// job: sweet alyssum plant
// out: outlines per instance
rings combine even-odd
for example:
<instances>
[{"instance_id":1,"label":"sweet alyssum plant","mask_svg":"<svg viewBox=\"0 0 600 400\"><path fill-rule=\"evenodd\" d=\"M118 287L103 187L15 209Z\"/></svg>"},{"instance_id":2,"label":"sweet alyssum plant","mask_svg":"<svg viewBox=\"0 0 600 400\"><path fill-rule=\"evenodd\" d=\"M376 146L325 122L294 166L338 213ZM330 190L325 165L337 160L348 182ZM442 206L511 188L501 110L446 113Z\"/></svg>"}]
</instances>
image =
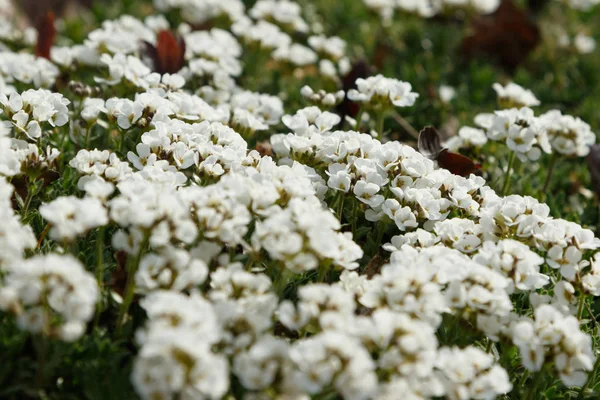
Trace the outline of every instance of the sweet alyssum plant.
<instances>
[{"instance_id":1,"label":"sweet alyssum plant","mask_svg":"<svg viewBox=\"0 0 600 400\"><path fill-rule=\"evenodd\" d=\"M0 347L5 359L0 367L0 398L275 399L531 399L596 398L599 366L595 296L600 296L600 239L579 224L553 217L550 207L534 197L510 193L517 162L535 164L552 159L540 196L548 190L555 161L574 162L587 154L596 137L586 122L557 110L534 112L540 102L533 93L516 84L494 85L500 109L478 115L445 144L450 149L482 156L485 176L456 176L401 141L391 140L390 121L426 99L407 81L375 73L355 79L355 88L345 93L340 82L353 69L345 39L326 36L315 15L291 0L260 0L247 9L240 1L153 1L156 13L144 19L123 15L90 31L81 44L60 33L47 59L32 55L36 32L19 30L2 20L0 62ZM389 21L395 9L427 16L460 8L464 12L493 12L499 1L426 2L363 2ZM342 119L338 109L350 101L359 112ZM508 159L498 177L488 155Z\"/></svg>"}]
</instances>

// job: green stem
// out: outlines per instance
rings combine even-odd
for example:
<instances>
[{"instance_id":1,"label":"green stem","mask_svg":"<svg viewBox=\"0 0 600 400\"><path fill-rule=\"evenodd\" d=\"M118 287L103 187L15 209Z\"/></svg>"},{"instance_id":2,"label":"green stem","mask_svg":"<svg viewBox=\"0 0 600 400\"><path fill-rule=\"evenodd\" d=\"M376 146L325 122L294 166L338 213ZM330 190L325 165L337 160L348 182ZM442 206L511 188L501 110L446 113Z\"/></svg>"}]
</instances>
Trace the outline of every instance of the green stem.
<instances>
[{"instance_id":1,"label":"green stem","mask_svg":"<svg viewBox=\"0 0 600 400\"><path fill-rule=\"evenodd\" d=\"M46 366L48 355L48 339L45 332L43 330L40 334L40 338L41 342L38 351L38 367L36 377L36 385L38 389L42 389L44 385L45 381L45 375Z\"/></svg>"},{"instance_id":2,"label":"green stem","mask_svg":"<svg viewBox=\"0 0 600 400\"><path fill-rule=\"evenodd\" d=\"M317 283L321 283L325 282L327 275L327 274L329 270L329 266L325 265L321 266L319 266L318 271L317 279Z\"/></svg>"},{"instance_id":3,"label":"green stem","mask_svg":"<svg viewBox=\"0 0 600 400\"><path fill-rule=\"evenodd\" d=\"M546 197L546 193L548 189L550 183L554 168L558 158L558 154L557 153L553 153L551 157L550 163L547 175L542 189L541 190L540 194L538 197L545 199Z\"/></svg>"},{"instance_id":4,"label":"green stem","mask_svg":"<svg viewBox=\"0 0 600 400\"><path fill-rule=\"evenodd\" d=\"M337 212L340 223L342 222L342 218L344 201L344 196L345 194L342 190L339 195L338 201L338 205Z\"/></svg>"},{"instance_id":5,"label":"green stem","mask_svg":"<svg viewBox=\"0 0 600 400\"><path fill-rule=\"evenodd\" d=\"M96 243L96 277L99 290L99 298L97 303L96 312L94 320L94 326L98 326L99 319L102 309L102 298L104 283L104 265L103 261L104 241L104 227L100 227L97 234Z\"/></svg>"},{"instance_id":6,"label":"green stem","mask_svg":"<svg viewBox=\"0 0 600 400\"><path fill-rule=\"evenodd\" d=\"M538 387L540 380L541 371L532 375L532 382L527 386L529 386L529 390L526 399L529 400L535 400L537 395Z\"/></svg>"},{"instance_id":7,"label":"green stem","mask_svg":"<svg viewBox=\"0 0 600 400\"><path fill-rule=\"evenodd\" d=\"M413 137L413 138L418 140L419 134L419 132L410 125L406 119L396 112L393 115L394 120L408 133Z\"/></svg>"},{"instance_id":8,"label":"green stem","mask_svg":"<svg viewBox=\"0 0 600 400\"><path fill-rule=\"evenodd\" d=\"M285 290L292 277L294 274L293 272L282 266L279 266L280 270L275 283L274 286L275 291L279 298L283 298Z\"/></svg>"},{"instance_id":9,"label":"green stem","mask_svg":"<svg viewBox=\"0 0 600 400\"><path fill-rule=\"evenodd\" d=\"M249 254L248 257L247 261L245 265L245 271L251 271L252 268L254 264L255 259L254 254Z\"/></svg>"},{"instance_id":10,"label":"green stem","mask_svg":"<svg viewBox=\"0 0 600 400\"><path fill-rule=\"evenodd\" d=\"M384 234L387 229L387 224L380 221L379 221L376 229L377 233L376 239L375 239L373 251L369 254L374 257L379 251Z\"/></svg>"},{"instance_id":11,"label":"green stem","mask_svg":"<svg viewBox=\"0 0 600 400\"><path fill-rule=\"evenodd\" d=\"M117 321L117 335L120 336L124 325L126 317L134 297L135 291L135 275L139 265L143 252L149 241L149 235L146 234L141 244L135 259L130 264L128 261L127 272L127 281L125 291L125 296L121 305Z\"/></svg>"},{"instance_id":12,"label":"green stem","mask_svg":"<svg viewBox=\"0 0 600 400\"><path fill-rule=\"evenodd\" d=\"M119 153L122 154L123 154L124 149L125 137L125 131L120 130L120 136Z\"/></svg>"},{"instance_id":13,"label":"green stem","mask_svg":"<svg viewBox=\"0 0 600 400\"><path fill-rule=\"evenodd\" d=\"M584 399L585 395L585 391L587 390L595 376L596 376L597 371L600 366L600 355L596 360L594 366L587 379L585 383L581 388L579 392L578 396L576 400L579 400Z\"/></svg>"},{"instance_id":14,"label":"green stem","mask_svg":"<svg viewBox=\"0 0 600 400\"><path fill-rule=\"evenodd\" d=\"M88 127L86 130L85 144L85 148L88 149L89 149L89 139L91 128L92 127Z\"/></svg>"},{"instance_id":15,"label":"green stem","mask_svg":"<svg viewBox=\"0 0 600 400\"><path fill-rule=\"evenodd\" d=\"M101 288L103 286L104 276L103 262L104 240L104 227L100 227L97 234L96 241L96 276L98 284Z\"/></svg>"},{"instance_id":16,"label":"green stem","mask_svg":"<svg viewBox=\"0 0 600 400\"><path fill-rule=\"evenodd\" d=\"M577 315L577 318L580 322L581 320L583 315L583 311L585 302L585 298L586 298L585 294L581 293L581 295L579 299Z\"/></svg>"},{"instance_id":17,"label":"green stem","mask_svg":"<svg viewBox=\"0 0 600 400\"><path fill-rule=\"evenodd\" d=\"M362 117L364 113L364 111L361 107L358 112L356 116L356 124L354 128L357 132L360 132L360 126L362 121Z\"/></svg>"},{"instance_id":18,"label":"green stem","mask_svg":"<svg viewBox=\"0 0 600 400\"><path fill-rule=\"evenodd\" d=\"M33 198L37 192L37 189L35 181L32 181L28 188L28 193L22 209L21 212L21 220L23 221L26 219L29 208L31 204Z\"/></svg>"},{"instance_id":19,"label":"green stem","mask_svg":"<svg viewBox=\"0 0 600 400\"><path fill-rule=\"evenodd\" d=\"M359 202L355 199L353 199L352 219L352 233L354 238L356 238L356 234L358 215L358 210Z\"/></svg>"},{"instance_id":20,"label":"green stem","mask_svg":"<svg viewBox=\"0 0 600 400\"><path fill-rule=\"evenodd\" d=\"M509 158L508 168L506 172L505 177L504 185L502 191L502 196L506 196L510 187L510 180L512 172L515 156L516 155L514 151L511 151Z\"/></svg>"},{"instance_id":21,"label":"green stem","mask_svg":"<svg viewBox=\"0 0 600 400\"><path fill-rule=\"evenodd\" d=\"M377 131L383 138L384 121L385 117L385 113L382 111L381 111L378 116L377 127Z\"/></svg>"}]
</instances>

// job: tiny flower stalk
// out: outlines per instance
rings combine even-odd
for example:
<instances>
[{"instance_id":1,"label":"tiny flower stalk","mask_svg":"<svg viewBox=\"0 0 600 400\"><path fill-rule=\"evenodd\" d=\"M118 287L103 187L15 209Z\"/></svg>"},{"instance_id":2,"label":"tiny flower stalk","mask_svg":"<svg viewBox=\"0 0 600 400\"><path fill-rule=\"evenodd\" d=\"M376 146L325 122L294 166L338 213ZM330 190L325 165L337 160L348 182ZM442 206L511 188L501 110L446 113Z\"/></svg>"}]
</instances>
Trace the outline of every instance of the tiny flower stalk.
<instances>
[{"instance_id":1,"label":"tiny flower stalk","mask_svg":"<svg viewBox=\"0 0 600 400\"><path fill-rule=\"evenodd\" d=\"M502 195L505 196L507 195L510 188L511 178L514 163L516 154L514 151L511 151L509 158L507 170L505 174L505 178L503 187L502 191Z\"/></svg>"},{"instance_id":2,"label":"tiny flower stalk","mask_svg":"<svg viewBox=\"0 0 600 400\"><path fill-rule=\"evenodd\" d=\"M581 321L583 316L584 306L586 301L586 297L585 293L581 292L579 298L578 303L577 318L580 322Z\"/></svg>"},{"instance_id":3,"label":"tiny flower stalk","mask_svg":"<svg viewBox=\"0 0 600 400\"><path fill-rule=\"evenodd\" d=\"M546 198L553 172L559 157L557 152L556 154L556 152L552 154L549 167L548 168L548 172L543 186L539 195L540 199L543 200Z\"/></svg>"},{"instance_id":4,"label":"tiny flower stalk","mask_svg":"<svg viewBox=\"0 0 600 400\"><path fill-rule=\"evenodd\" d=\"M98 325L99 318L102 311L102 292L104 285L104 259L103 255L104 251L104 240L105 228L101 226L98 230L96 238L96 278L100 294L97 304L96 309L96 314L94 320L94 326Z\"/></svg>"},{"instance_id":5,"label":"tiny flower stalk","mask_svg":"<svg viewBox=\"0 0 600 400\"><path fill-rule=\"evenodd\" d=\"M341 191L338 193L337 206L337 213L340 223L342 223L343 213L344 204L345 196L345 192Z\"/></svg>"},{"instance_id":6,"label":"tiny flower stalk","mask_svg":"<svg viewBox=\"0 0 600 400\"><path fill-rule=\"evenodd\" d=\"M384 129L385 113L385 109L378 114L377 125L377 132L382 138L383 136Z\"/></svg>"},{"instance_id":7,"label":"tiny flower stalk","mask_svg":"<svg viewBox=\"0 0 600 400\"><path fill-rule=\"evenodd\" d=\"M577 397L576 400L581 400L585 398L586 396L586 392L590 385L597 375L598 370L600 367L600 356L597 356L594 366L592 370L588 375L587 379L585 383L581 388Z\"/></svg>"},{"instance_id":8,"label":"tiny flower stalk","mask_svg":"<svg viewBox=\"0 0 600 400\"><path fill-rule=\"evenodd\" d=\"M354 128L357 132L360 132L360 128L362 120L364 113L364 109L362 108L361 107L356 115L356 122Z\"/></svg>"},{"instance_id":9,"label":"tiny flower stalk","mask_svg":"<svg viewBox=\"0 0 600 400\"><path fill-rule=\"evenodd\" d=\"M22 206L21 211L21 219L23 222L27 221L28 213L31 203L33 199L38 193L42 185L38 183L32 178L31 182L28 188L28 192L25 200Z\"/></svg>"},{"instance_id":10,"label":"tiny flower stalk","mask_svg":"<svg viewBox=\"0 0 600 400\"><path fill-rule=\"evenodd\" d=\"M531 378L531 382L528 384L529 390L528 390L526 399L529 400L535 400L537 397L539 384L543 381L542 376L542 374L543 370L533 374Z\"/></svg>"},{"instance_id":11,"label":"tiny flower stalk","mask_svg":"<svg viewBox=\"0 0 600 400\"><path fill-rule=\"evenodd\" d=\"M135 294L135 275L139 266L140 261L149 241L149 234L146 234L140 245L137 255L134 259L128 257L127 272L127 281L125 291L125 296L121 305L117 321L117 336L121 336L123 327L125 324L127 315Z\"/></svg>"},{"instance_id":12,"label":"tiny flower stalk","mask_svg":"<svg viewBox=\"0 0 600 400\"><path fill-rule=\"evenodd\" d=\"M45 333L41 333L35 337L39 340L34 340L34 343L38 342L36 347L37 357L37 363L38 363L35 381L37 387L41 389L45 386L46 376L46 372L49 349L49 339Z\"/></svg>"}]
</instances>

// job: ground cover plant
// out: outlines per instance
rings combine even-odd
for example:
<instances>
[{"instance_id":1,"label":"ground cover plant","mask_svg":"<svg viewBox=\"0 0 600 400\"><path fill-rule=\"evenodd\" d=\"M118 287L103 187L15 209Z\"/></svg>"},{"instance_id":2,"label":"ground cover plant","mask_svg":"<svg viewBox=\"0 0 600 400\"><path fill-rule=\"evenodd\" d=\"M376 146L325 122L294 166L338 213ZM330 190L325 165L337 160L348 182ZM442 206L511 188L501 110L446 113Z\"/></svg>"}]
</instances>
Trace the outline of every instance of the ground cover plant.
<instances>
[{"instance_id":1,"label":"ground cover plant","mask_svg":"<svg viewBox=\"0 0 600 400\"><path fill-rule=\"evenodd\" d=\"M600 31L600 6L598 0L254 0L0 1L0 399L76 399L600 399L600 217L596 188L600 181L600 148L595 145L600 122L600 55L595 45Z\"/></svg>"}]
</instances>

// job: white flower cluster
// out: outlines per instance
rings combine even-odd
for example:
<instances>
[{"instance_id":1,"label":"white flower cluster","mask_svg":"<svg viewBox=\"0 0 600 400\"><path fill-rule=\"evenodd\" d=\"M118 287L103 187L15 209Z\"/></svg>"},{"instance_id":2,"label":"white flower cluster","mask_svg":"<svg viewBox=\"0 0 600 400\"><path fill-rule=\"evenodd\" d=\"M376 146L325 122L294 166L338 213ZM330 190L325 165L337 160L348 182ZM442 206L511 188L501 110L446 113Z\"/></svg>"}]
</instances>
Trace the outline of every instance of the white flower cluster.
<instances>
[{"instance_id":1,"label":"white flower cluster","mask_svg":"<svg viewBox=\"0 0 600 400\"><path fill-rule=\"evenodd\" d=\"M492 269L500 272L512 280L512 284L513 288L507 288L507 292L511 294L514 290L529 291L533 291L542 287L548 284L550 280L547 275L540 273L540 266L545 260L534 252L526 245L512 239L506 239L495 243L488 241L485 242L479 251L473 258L473 260Z\"/></svg>"},{"instance_id":2,"label":"white flower cluster","mask_svg":"<svg viewBox=\"0 0 600 400\"><path fill-rule=\"evenodd\" d=\"M180 10L180 14L184 20L191 23L200 24L210 20L218 18L222 16L226 17L232 21L236 21L244 16L244 3L240 0L154 0L153 3L157 10L164 12L176 9Z\"/></svg>"},{"instance_id":3,"label":"white flower cluster","mask_svg":"<svg viewBox=\"0 0 600 400\"><path fill-rule=\"evenodd\" d=\"M33 90L31 89L19 94L13 91L8 98L5 94L0 93L0 103L6 117L11 121L17 132L25 134L29 139L37 139L41 137L44 129L48 129L48 124L50 127L63 126L69 121L68 108L70 101L59 94L43 89Z\"/></svg>"},{"instance_id":4,"label":"white flower cluster","mask_svg":"<svg viewBox=\"0 0 600 400\"><path fill-rule=\"evenodd\" d=\"M53 249L98 246L97 265L107 264L102 245L126 257L128 280L117 329L134 314L136 345L131 382L142 399L217 399L242 393L248 399L344 398L349 399L492 399L511 391L520 361L529 372L554 371L566 386L582 386L595 363L591 338L580 325L584 295L600 295L600 238L576 223L550 217L550 207L528 196L499 197L480 176L456 176L409 146L353 131L336 130L342 118L329 110L347 98L380 118L394 107L412 107L418 98L410 83L378 75L356 80L357 89L338 92L340 76L350 69L343 38L322 35L308 11L292 0L260 0L246 13L240 0L153 0L157 10L175 13L191 24L216 23L208 30L195 30L186 23L172 29L186 42L185 64L178 73L159 75L140 44L159 46L157 33L172 28L162 15L141 21L129 16L105 22L80 45L52 48L52 62L9 51L0 52L0 215L0 310L14 314L19 328L72 342L83 335L95 309L105 317L98 286L112 294L102 268L96 270L98 283L74 256L55 253ZM489 140L503 141L522 160L538 160L543 152L583 157L595 139L588 123L553 110L538 117L530 108L540 103L533 93L513 83L494 86L502 111L476 116L477 128L463 127L447 148L483 147ZM428 17L457 9L486 14L498 8L498 0L363 0L366 5L388 19L397 11ZM299 94L312 106L288 111L286 93L262 94L261 70L246 78L251 66L312 83L315 73L323 77L327 91L304 86ZM60 73L82 69L99 84L98 90L78 81L69 85L76 99L69 111L69 99L40 87L51 87ZM85 193L42 187L41 174L55 168ZM37 241L27 220L38 226L39 215L46 225L38 243L45 255L28 256ZM458 347L447 335L469 331L469 345ZM146 313L141 324L131 309L141 307ZM251 148L270 135L270 146ZM70 144L53 148L56 136ZM33 188L42 195L23 201ZM505 350L515 353L514 361L503 359ZM455 93L447 90L440 96L447 102ZM289 131L274 134L281 122ZM12 86L33 88L19 93ZM21 177L28 185L16 186Z\"/></svg>"},{"instance_id":5,"label":"white flower cluster","mask_svg":"<svg viewBox=\"0 0 600 400\"><path fill-rule=\"evenodd\" d=\"M578 10L588 10L595 6L600 4L600 0L559 0L566 3L571 7Z\"/></svg>"},{"instance_id":6,"label":"white flower cluster","mask_svg":"<svg viewBox=\"0 0 600 400\"><path fill-rule=\"evenodd\" d=\"M442 382L445 387L448 398L454 400L473 398L488 399L494 399L497 395L508 392L512 389L512 385L509 380L507 372L501 367L493 363L493 357L479 349L470 347L465 349L454 348L441 349L438 362L439 367L443 374Z\"/></svg>"},{"instance_id":7,"label":"white flower cluster","mask_svg":"<svg viewBox=\"0 0 600 400\"><path fill-rule=\"evenodd\" d=\"M452 10L456 8L471 9L478 13L485 14L492 14L499 6L502 0L435 0L431 3L439 10L449 9Z\"/></svg>"},{"instance_id":8,"label":"white flower cluster","mask_svg":"<svg viewBox=\"0 0 600 400\"><path fill-rule=\"evenodd\" d=\"M513 108L495 112L487 129L487 135L489 139L496 141L504 141L509 149L515 152L518 158L523 161L531 160L536 161L541 157L542 151L546 153L551 153L551 149L546 132L542 127L539 119L535 117L533 110L525 107L519 109Z\"/></svg>"},{"instance_id":9,"label":"white flower cluster","mask_svg":"<svg viewBox=\"0 0 600 400\"><path fill-rule=\"evenodd\" d=\"M477 13L484 14L489 14L494 12L500 4L500 0L435 0L431 1L409 0L362 0L367 7L377 12L381 16L384 21L389 21L393 16L394 12L413 14L422 17L427 18L446 11L453 11L460 9L472 10Z\"/></svg>"},{"instance_id":10,"label":"white flower cluster","mask_svg":"<svg viewBox=\"0 0 600 400\"><path fill-rule=\"evenodd\" d=\"M71 256L63 256L55 254L43 255L21 261L17 261L8 268L8 273L0 290L0 309L16 314L18 326L25 330L50 336L56 336L65 341L74 341L83 335L87 323L93 316L98 295L98 289L94 277L85 270L79 261Z\"/></svg>"},{"instance_id":11,"label":"white flower cluster","mask_svg":"<svg viewBox=\"0 0 600 400\"><path fill-rule=\"evenodd\" d=\"M564 115L558 110L552 110L543 114L539 117L543 128L546 132L548 139L553 150L562 155L571 156L586 157L590 150L590 146L594 144L596 140L596 136L591 130L590 126L579 118L568 115Z\"/></svg>"},{"instance_id":12,"label":"white flower cluster","mask_svg":"<svg viewBox=\"0 0 600 400\"><path fill-rule=\"evenodd\" d=\"M30 84L37 88L48 88L53 85L60 74L60 70L51 62L43 58L39 58L27 53L17 53L5 51L0 51L0 79L4 84L21 83ZM1 93L9 94L4 89ZM0 84L0 88L2 88L3 84Z\"/></svg>"},{"instance_id":13,"label":"white flower cluster","mask_svg":"<svg viewBox=\"0 0 600 400\"><path fill-rule=\"evenodd\" d=\"M498 98L498 102L502 108L513 108L532 107L540 105L540 102L530 90L526 89L519 85L511 82L504 86L496 82L493 86Z\"/></svg>"},{"instance_id":14,"label":"white flower cluster","mask_svg":"<svg viewBox=\"0 0 600 400\"><path fill-rule=\"evenodd\" d=\"M301 95L308 101L322 108L327 109L332 107L342 102L347 94L342 90L338 91L334 93L328 93L323 90L320 90L316 92L309 86L303 86L301 90Z\"/></svg>"},{"instance_id":15,"label":"white flower cluster","mask_svg":"<svg viewBox=\"0 0 600 400\"><path fill-rule=\"evenodd\" d=\"M285 262L286 267L297 273L314 269L324 263L331 263L336 266L354 270L359 264L355 261L362 257L363 253L362 249L352 241L352 234L336 232L340 229L340 223L329 210L320 210L318 199L311 201L292 199L284 210L270 209L270 215L263 221L257 222L252 239L253 248L257 249L264 248L273 259Z\"/></svg>"},{"instance_id":16,"label":"white flower cluster","mask_svg":"<svg viewBox=\"0 0 600 400\"><path fill-rule=\"evenodd\" d=\"M485 130L466 126L460 128L457 135L450 138L444 144L445 147L452 151L456 151L462 148L480 148L484 146L488 141Z\"/></svg>"},{"instance_id":17,"label":"white flower cluster","mask_svg":"<svg viewBox=\"0 0 600 400\"><path fill-rule=\"evenodd\" d=\"M301 15L302 8L301 8L300 4L290 0L258 0L249 11L249 15L253 18L259 20L271 20L284 27L288 27L292 30L304 33L308 31L308 26Z\"/></svg>"},{"instance_id":18,"label":"white flower cluster","mask_svg":"<svg viewBox=\"0 0 600 400\"><path fill-rule=\"evenodd\" d=\"M20 175L27 171L33 171L36 173L42 173L53 167L55 162L60 155L58 149L48 146L42 149L36 144L31 143L25 140L17 139L9 136L13 130L13 124L7 121L0 121L0 175L10 177Z\"/></svg>"},{"instance_id":19,"label":"white flower cluster","mask_svg":"<svg viewBox=\"0 0 600 400\"><path fill-rule=\"evenodd\" d=\"M14 191L13 186L8 183L4 177L0 177L0 215L3 222L0 226L0 237L3 237L0 241L0 271L5 271L16 264L23 256L23 252L27 249L34 248L36 243L35 237L31 228L29 225L23 225L20 220L20 216L14 212L11 201Z\"/></svg>"},{"instance_id":20,"label":"white flower cluster","mask_svg":"<svg viewBox=\"0 0 600 400\"><path fill-rule=\"evenodd\" d=\"M275 152L281 158L290 157L297 161L313 167L328 177L327 184L331 191L352 194L366 209L366 218L370 221L393 221L401 231L416 229L420 224L443 220L453 210L460 210L468 215L476 215L480 207L481 198L477 195L484 189L484 180L473 175L468 179L455 175L444 169L434 169L434 163L410 147L394 142L382 143L368 135L355 132L338 131L317 133L318 129L305 129L307 124L305 116L296 116L283 120L292 128L299 134L275 135L270 138Z\"/></svg>"},{"instance_id":21,"label":"white flower cluster","mask_svg":"<svg viewBox=\"0 0 600 400\"><path fill-rule=\"evenodd\" d=\"M168 398L178 395L194 398L221 398L229 389L229 366L225 357L214 353L211 349L212 345L218 342L221 336L221 329L218 323L213 305L195 292L189 296L167 291L155 291L143 300L142 306L148 314L148 321L145 330L138 333L138 339L142 346L136 359L132 376L133 383L143 399Z\"/></svg>"},{"instance_id":22,"label":"white flower cluster","mask_svg":"<svg viewBox=\"0 0 600 400\"><path fill-rule=\"evenodd\" d=\"M364 4L370 9L378 13L384 21L384 22L389 23L395 12L413 14L422 17L431 17L436 14L436 10L430 2L425 2L417 0L363 0Z\"/></svg>"},{"instance_id":23,"label":"white flower cluster","mask_svg":"<svg viewBox=\"0 0 600 400\"><path fill-rule=\"evenodd\" d=\"M153 253L147 254L141 259L138 271L136 273L136 287L140 292L149 293L155 290L160 289L178 291L182 291L196 287L204 282L208 274L208 269L204 261L200 259L192 259L189 253L184 250L171 247L165 247L157 254Z\"/></svg>"},{"instance_id":24,"label":"white flower cluster","mask_svg":"<svg viewBox=\"0 0 600 400\"><path fill-rule=\"evenodd\" d=\"M501 107L506 108L491 114L480 114L475 117L475 123L484 130L488 139L496 141L504 141L510 150L514 151L518 158L523 161L530 160L535 161L539 159L543 152L548 154L556 152L562 155L584 157L589 153L589 147L595 143L595 135L588 124L578 118L563 114L558 110L551 110L537 117L530 107L540 105L539 101L532 92L514 83L510 83L504 87L496 83L493 87L498 96L498 101ZM478 129L467 127L463 127L457 138L452 138L448 143L451 148L470 147L477 147L486 143Z\"/></svg>"},{"instance_id":25,"label":"white flower cluster","mask_svg":"<svg viewBox=\"0 0 600 400\"><path fill-rule=\"evenodd\" d=\"M575 316L566 315L551 305L542 305L535 310L533 320L527 318L513 324L512 329L513 342L519 347L524 366L530 371L540 371L548 357L552 359L555 368L559 374L562 381L568 386L580 386L584 384L587 378L586 371L591 371L596 357L593 354L591 337L580 331L579 322Z\"/></svg>"},{"instance_id":26,"label":"white flower cluster","mask_svg":"<svg viewBox=\"0 0 600 400\"><path fill-rule=\"evenodd\" d=\"M364 79L360 78L356 80L357 89L352 89L348 91L347 95L349 99L356 102L363 103L366 108L383 109L391 107L405 107L412 106L415 102L419 95L412 91L412 84L391 78L387 78L381 75L377 75Z\"/></svg>"},{"instance_id":27,"label":"white flower cluster","mask_svg":"<svg viewBox=\"0 0 600 400\"><path fill-rule=\"evenodd\" d=\"M256 3L249 13L252 18L246 17L241 18L232 25L231 31L251 48L257 48L262 52L271 53L272 58L284 64L294 67L305 67L318 62L319 72L323 75L338 81L340 76L345 75L350 69L350 62L345 53L347 43L337 36L329 37L321 35L313 35L308 38L308 47L300 43L295 43L289 33L294 31L307 32L309 28L300 15L300 4L287 0L261 0Z\"/></svg>"},{"instance_id":28,"label":"white flower cluster","mask_svg":"<svg viewBox=\"0 0 600 400\"><path fill-rule=\"evenodd\" d=\"M50 236L57 241L72 242L85 233L98 227L106 225L108 221L107 211L100 200L92 197L88 197L81 199L71 196L64 196L56 199L49 203L40 206L40 213L44 219L48 221L51 227Z\"/></svg>"}]
</instances>

